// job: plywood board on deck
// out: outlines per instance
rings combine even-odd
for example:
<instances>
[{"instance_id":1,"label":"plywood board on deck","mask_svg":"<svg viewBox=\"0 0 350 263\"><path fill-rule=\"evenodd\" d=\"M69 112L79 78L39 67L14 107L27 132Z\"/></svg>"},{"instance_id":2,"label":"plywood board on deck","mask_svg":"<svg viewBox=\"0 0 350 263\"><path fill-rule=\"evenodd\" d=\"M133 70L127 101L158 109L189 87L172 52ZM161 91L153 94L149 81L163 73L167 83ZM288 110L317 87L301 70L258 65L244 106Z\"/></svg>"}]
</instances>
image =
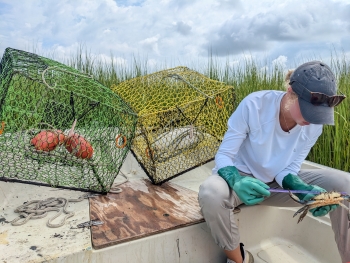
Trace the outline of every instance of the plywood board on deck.
<instances>
[{"instance_id":1,"label":"plywood board on deck","mask_svg":"<svg viewBox=\"0 0 350 263\"><path fill-rule=\"evenodd\" d=\"M197 199L198 193L169 182L159 185L154 185L147 179L136 180L130 181L120 186L122 192L118 194L110 194L98 196L90 199L90 216L91 220L99 220L105 223L99 226L94 226L91 228L92 242L95 249L99 249L120 243L133 240L197 223L203 222L204 220L201 214Z\"/></svg>"}]
</instances>

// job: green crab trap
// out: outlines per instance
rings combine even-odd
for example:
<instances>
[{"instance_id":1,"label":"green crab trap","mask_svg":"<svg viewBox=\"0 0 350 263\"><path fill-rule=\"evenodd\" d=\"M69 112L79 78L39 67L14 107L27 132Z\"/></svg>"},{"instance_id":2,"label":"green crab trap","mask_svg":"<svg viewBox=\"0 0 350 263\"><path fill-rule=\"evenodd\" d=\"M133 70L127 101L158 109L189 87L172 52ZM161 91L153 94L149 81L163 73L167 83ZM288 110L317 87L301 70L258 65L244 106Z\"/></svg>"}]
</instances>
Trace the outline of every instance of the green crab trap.
<instances>
[{"instance_id":1,"label":"green crab trap","mask_svg":"<svg viewBox=\"0 0 350 263\"><path fill-rule=\"evenodd\" d=\"M104 193L109 191L131 146L137 121L137 116L124 101L109 89L96 81L90 76L55 61L28 52L7 48L1 61L0 70L0 180L14 181Z\"/></svg>"},{"instance_id":2,"label":"green crab trap","mask_svg":"<svg viewBox=\"0 0 350 263\"><path fill-rule=\"evenodd\" d=\"M138 116L138 120L135 137L131 149L133 154L154 184L159 184L213 159L227 128L227 121L234 109L234 88L222 82L212 80L197 72L184 67L178 67L135 78L112 86L111 89L127 102Z\"/></svg>"}]
</instances>

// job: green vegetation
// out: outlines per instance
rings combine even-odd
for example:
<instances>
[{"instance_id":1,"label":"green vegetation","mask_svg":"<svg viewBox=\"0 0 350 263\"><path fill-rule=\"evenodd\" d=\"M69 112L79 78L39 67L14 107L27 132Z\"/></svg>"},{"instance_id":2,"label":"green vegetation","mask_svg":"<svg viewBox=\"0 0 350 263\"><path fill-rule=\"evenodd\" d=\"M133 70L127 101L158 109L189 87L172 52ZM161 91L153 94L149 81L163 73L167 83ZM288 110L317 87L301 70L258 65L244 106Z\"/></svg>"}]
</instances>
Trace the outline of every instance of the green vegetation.
<instances>
[{"instance_id":1,"label":"green vegetation","mask_svg":"<svg viewBox=\"0 0 350 263\"><path fill-rule=\"evenodd\" d=\"M345 171L350 172L350 125L349 127L350 117L350 63L345 56L340 57L338 55L332 56L330 66L337 77L338 89L348 97L340 105L335 108L335 126L325 125L322 134L308 156L307 160L327 166ZM238 104L247 94L255 91L268 89L285 90L284 80L286 72L281 66L277 64L271 69L267 68L268 63L260 64L250 60L245 61L245 64L235 67L230 67L227 63L224 67L220 67L215 61L210 60L206 74L211 78L221 80L236 87L236 100Z\"/></svg>"},{"instance_id":2,"label":"green vegetation","mask_svg":"<svg viewBox=\"0 0 350 263\"><path fill-rule=\"evenodd\" d=\"M327 166L350 172L350 126L349 128L350 116L349 108L350 100L350 62L346 59L345 55L332 54L330 65L337 76L339 89L343 93L349 97L341 104L335 108L336 112L335 117L335 126L325 126L323 133L307 158L307 160ZM220 63L218 59L210 57L207 65L199 67L192 67L190 68L196 70L212 79L222 81L236 88L236 102L237 104L248 94L255 91L270 89L285 90L284 81L286 71L281 65L275 64L272 68L267 66L272 64L267 61L259 62L247 58L243 64L237 64L228 62L224 63ZM134 77L142 76L155 71L170 68L166 64L159 68L150 70L147 59L134 58L133 63L128 65L121 63L111 54L109 61L105 61L101 59L93 57L89 52L79 49L76 55L64 63L86 73L93 75L93 77L108 87ZM296 65L307 61L302 61Z\"/></svg>"}]
</instances>

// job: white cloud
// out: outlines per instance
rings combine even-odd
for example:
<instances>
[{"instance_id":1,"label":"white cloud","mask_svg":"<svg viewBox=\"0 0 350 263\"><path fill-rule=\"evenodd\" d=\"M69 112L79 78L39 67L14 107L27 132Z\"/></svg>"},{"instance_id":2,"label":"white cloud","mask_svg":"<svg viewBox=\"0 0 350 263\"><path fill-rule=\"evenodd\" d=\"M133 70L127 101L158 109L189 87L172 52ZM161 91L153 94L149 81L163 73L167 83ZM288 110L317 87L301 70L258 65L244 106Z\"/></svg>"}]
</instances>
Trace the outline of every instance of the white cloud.
<instances>
[{"instance_id":1,"label":"white cloud","mask_svg":"<svg viewBox=\"0 0 350 263\"><path fill-rule=\"evenodd\" d=\"M273 67L275 66L280 67L284 69L288 68L287 67L287 64L288 58L285 56L282 55L272 61L272 65Z\"/></svg>"},{"instance_id":2,"label":"white cloud","mask_svg":"<svg viewBox=\"0 0 350 263\"><path fill-rule=\"evenodd\" d=\"M287 0L283 1L273 0L253 0L249 1L229 0L161 0L73 0L47 1L27 0L0 0L0 54L8 47L31 51L32 45L44 53L50 52L54 49L57 55L69 56L83 43L92 53L107 57L111 52L118 57L130 57L134 54L145 56L154 64L170 61L185 63L192 60L206 60L210 51L216 56L222 56L223 62L227 56L237 56L231 60L242 60L242 54L251 54L258 59L268 56L273 60L283 56L288 58L286 64L311 56L329 56L332 47L350 53L350 5L348 1L334 0Z\"/></svg>"},{"instance_id":3,"label":"white cloud","mask_svg":"<svg viewBox=\"0 0 350 263\"><path fill-rule=\"evenodd\" d=\"M146 52L152 52L152 50L155 54L159 55L158 45L159 35L155 35L157 36L150 37L140 41L141 46L143 47Z\"/></svg>"},{"instance_id":4,"label":"white cloud","mask_svg":"<svg viewBox=\"0 0 350 263\"><path fill-rule=\"evenodd\" d=\"M179 22L175 22L174 24L176 31L183 35L189 35L192 28L190 25L182 21L177 21Z\"/></svg>"},{"instance_id":5,"label":"white cloud","mask_svg":"<svg viewBox=\"0 0 350 263\"><path fill-rule=\"evenodd\" d=\"M117 66L127 66L128 64L128 60L122 57L114 57L110 55L108 55L102 54L104 55L99 55L99 59L107 63L112 63Z\"/></svg>"},{"instance_id":6,"label":"white cloud","mask_svg":"<svg viewBox=\"0 0 350 263\"><path fill-rule=\"evenodd\" d=\"M248 5L245 5L245 15L242 16L238 14L234 15L221 24L207 32L207 39L204 47L213 49L217 51L219 55L225 55L228 53L236 54L240 53L244 50L259 51L269 51L273 49L278 45L289 43L302 46L306 43L319 42L325 44L333 43L337 45L346 35L346 28L349 27L350 22L349 18L345 15L344 9L349 9L349 5L340 4L334 3L330 0L320 1L315 0L303 1L295 1L290 0L282 2L264 1L257 2L253 9L248 9Z\"/></svg>"}]
</instances>

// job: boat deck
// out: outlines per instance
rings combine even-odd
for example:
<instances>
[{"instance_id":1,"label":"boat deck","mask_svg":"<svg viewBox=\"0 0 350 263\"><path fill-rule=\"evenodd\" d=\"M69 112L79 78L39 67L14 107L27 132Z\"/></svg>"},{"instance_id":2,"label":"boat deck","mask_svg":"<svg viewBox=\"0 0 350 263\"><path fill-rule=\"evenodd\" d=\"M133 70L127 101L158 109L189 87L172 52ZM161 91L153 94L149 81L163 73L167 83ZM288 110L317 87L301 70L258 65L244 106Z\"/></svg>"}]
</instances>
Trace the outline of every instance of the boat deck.
<instances>
[{"instance_id":1,"label":"boat deck","mask_svg":"<svg viewBox=\"0 0 350 263\"><path fill-rule=\"evenodd\" d=\"M222 263L226 262L225 255L214 243L205 222L199 223L99 249L93 249L90 229L84 228L77 228L77 224L90 221L89 204L88 199L78 202L71 202L68 207L68 211L74 211L75 215L67 220L63 226L58 228L48 228L45 222L57 212L49 212L48 216L41 219L32 219L20 226L12 226L10 222L19 215L13 211L25 202L53 197L64 197L70 199L75 199L85 194L84 192L18 183L13 183L0 181L0 263L33 262L57 262L61 263L82 262L154 263L161 262L186 262L190 263L203 262ZM296 209L256 206L254 208L242 205L240 213L236 214L236 219L240 229L241 239L254 256L256 263L268 262L273 263L304 263L341 262L334 240L333 234L328 217L316 218L308 215L301 224L296 224L296 218L292 218ZM199 186L210 174L214 163L210 162L175 178L170 183L198 192ZM121 172L127 176L131 182L147 177L132 155L129 155L122 167ZM331 169L326 167L305 161L304 168L323 169ZM122 182L125 178L118 176L114 183ZM62 215L52 223L57 223L65 216Z\"/></svg>"}]
</instances>

